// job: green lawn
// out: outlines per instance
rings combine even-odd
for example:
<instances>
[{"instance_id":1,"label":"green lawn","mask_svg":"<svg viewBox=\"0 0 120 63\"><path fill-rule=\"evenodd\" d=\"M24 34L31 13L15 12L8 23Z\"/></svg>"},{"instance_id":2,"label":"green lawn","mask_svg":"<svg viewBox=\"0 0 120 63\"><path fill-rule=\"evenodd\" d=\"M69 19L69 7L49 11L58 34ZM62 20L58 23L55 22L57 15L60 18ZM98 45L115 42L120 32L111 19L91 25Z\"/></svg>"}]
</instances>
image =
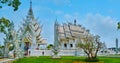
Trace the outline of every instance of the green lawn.
<instances>
[{"instance_id":1,"label":"green lawn","mask_svg":"<svg viewBox=\"0 0 120 63\"><path fill-rule=\"evenodd\" d=\"M52 59L51 57L45 56L41 56L39 57L29 57L20 59L13 62L14 63L91 63L89 62L84 62L85 57L80 57L70 56L66 56L62 57L59 59ZM120 58L113 58L103 57L99 57L99 60L101 61L97 62L93 62L96 63L120 63Z\"/></svg>"}]
</instances>

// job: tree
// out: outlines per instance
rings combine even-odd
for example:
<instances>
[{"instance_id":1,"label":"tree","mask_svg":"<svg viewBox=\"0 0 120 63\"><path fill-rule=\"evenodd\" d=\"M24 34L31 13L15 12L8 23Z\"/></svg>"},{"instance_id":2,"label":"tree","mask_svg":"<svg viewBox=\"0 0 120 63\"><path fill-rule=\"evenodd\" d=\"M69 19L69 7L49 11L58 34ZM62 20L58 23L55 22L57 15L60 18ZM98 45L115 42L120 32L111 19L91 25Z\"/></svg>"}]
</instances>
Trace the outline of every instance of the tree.
<instances>
[{"instance_id":1,"label":"tree","mask_svg":"<svg viewBox=\"0 0 120 63\"><path fill-rule=\"evenodd\" d=\"M49 44L47 47L47 49L52 49L53 48L53 44Z\"/></svg>"},{"instance_id":2,"label":"tree","mask_svg":"<svg viewBox=\"0 0 120 63\"><path fill-rule=\"evenodd\" d=\"M87 59L89 60L96 59L97 58L97 54L98 52L101 48L102 43L101 43L99 38L100 38L98 35L94 36L92 36L88 34L88 35L83 36L85 37L79 38L77 46L81 48L82 50L83 48L83 50L87 55Z\"/></svg>"},{"instance_id":3,"label":"tree","mask_svg":"<svg viewBox=\"0 0 120 63\"><path fill-rule=\"evenodd\" d=\"M120 29L120 22L118 22L117 30L118 29Z\"/></svg>"},{"instance_id":4,"label":"tree","mask_svg":"<svg viewBox=\"0 0 120 63\"><path fill-rule=\"evenodd\" d=\"M0 0L0 4L8 4L6 5L10 6L14 8L14 11L18 10L18 8L21 3L19 0ZM2 8L2 5L0 5L0 8Z\"/></svg>"},{"instance_id":5,"label":"tree","mask_svg":"<svg viewBox=\"0 0 120 63\"><path fill-rule=\"evenodd\" d=\"M5 35L7 31L7 30L5 29L9 27L10 21L7 19L3 17L1 18L0 19L0 32L4 33Z\"/></svg>"}]
</instances>

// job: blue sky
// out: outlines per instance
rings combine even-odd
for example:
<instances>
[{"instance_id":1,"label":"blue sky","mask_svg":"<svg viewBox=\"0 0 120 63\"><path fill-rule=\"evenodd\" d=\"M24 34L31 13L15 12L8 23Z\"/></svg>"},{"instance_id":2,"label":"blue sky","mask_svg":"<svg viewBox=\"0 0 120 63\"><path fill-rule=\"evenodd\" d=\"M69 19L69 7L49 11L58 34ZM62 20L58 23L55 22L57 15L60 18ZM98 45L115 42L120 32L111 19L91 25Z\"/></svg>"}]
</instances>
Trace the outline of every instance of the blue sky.
<instances>
[{"instance_id":1,"label":"blue sky","mask_svg":"<svg viewBox=\"0 0 120 63\"><path fill-rule=\"evenodd\" d=\"M47 39L48 43L53 43L54 39L54 23L56 19L57 19L60 24L70 22L74 23L73 22L75 18L77 20L77 24L81 24L82 26L88 28L86 29L90 29L90 32L95 35L100 35L101 37L101 41L106 43L107 47L115 47L115 39L116 37L120 37L120 31L117 32L116 28L117 26L117 22L119 22L120 20L120 7L119 9L120 3L119 5L120 0L32 0L33 4L32 6L34 14L35 17L38 18L39 23L43 25L42 32L42 36ZM24 18L25 18L28 12L29 6L29 0L21 0L21 4L22 3L19 8L18 11L14 12L12 7L5 6L1 9L0 10L0 18L3 17L5 17L14 22L16 30L18 30L22 23L23 19ZM4 43L3 42L3 37L0 37L0 42ZM0 35L4 35L2 34L0 33ZM120 46L120 43L119 44Z\"/></svg>"}]
</instances>

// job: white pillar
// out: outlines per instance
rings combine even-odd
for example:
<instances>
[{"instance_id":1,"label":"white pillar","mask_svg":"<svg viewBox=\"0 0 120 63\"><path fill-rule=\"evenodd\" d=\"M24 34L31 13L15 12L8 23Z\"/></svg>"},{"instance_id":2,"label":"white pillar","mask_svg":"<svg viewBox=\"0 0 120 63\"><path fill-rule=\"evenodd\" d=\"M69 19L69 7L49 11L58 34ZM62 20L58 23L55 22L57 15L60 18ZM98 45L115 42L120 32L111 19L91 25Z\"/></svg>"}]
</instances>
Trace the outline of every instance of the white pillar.
<instances>
[{"instance_id":1,"label":"white pillar","mask_svg":"<svg viewBox=\"0 0 120 63\"><path fill-rule=\"evenodd\" d=\"M8 57L9 50L8 47L10 46L6 45L9 43L5 42L4 54L4 57Z\"/></svg>"},{"instance_id":2,"label":"white pillar","mask_svg":"<svg viewBox=\"0 0 120 63\"><path fill-rule=\"evenodd\" d=\"M36 43L36 37L33 36L32 39L31 49L34 49L35 50L37 46Z\"/></svg>"},{"instance_id":3,"label":"white pillar","mask_svg":"<svg viewBox=\"0 0 120 63\"><path fill-rule=\"evenodd\" d=\"M67 44L67 49L70 49L69 42Z\"/></svg>"}]
</instances>

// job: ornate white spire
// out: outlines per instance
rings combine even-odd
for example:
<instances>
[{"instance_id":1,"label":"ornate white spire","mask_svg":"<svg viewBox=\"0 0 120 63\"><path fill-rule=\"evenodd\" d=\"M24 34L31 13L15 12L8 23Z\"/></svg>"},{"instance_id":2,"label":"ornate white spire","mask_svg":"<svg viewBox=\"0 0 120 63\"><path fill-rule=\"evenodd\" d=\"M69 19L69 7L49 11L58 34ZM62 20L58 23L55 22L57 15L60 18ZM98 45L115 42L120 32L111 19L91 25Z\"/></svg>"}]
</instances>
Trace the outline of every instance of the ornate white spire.
<instances>
[{"instance_id":1,"label":"ornate white spire","mask_svg":"<svg viewBox=\"0 0 120 63\"><path fill-rule=\"evenodd\" d=\"M32 8L32 1L30 0L30 8L29 9L27 18L31 18L34 19L34 16Z\"/></svg>"},{"instance_id":2,"label":"ornate white spire","mask_svg":"<svg viewBox=\"0 0 120 63\"><path fill-rule=\"evenodd\" d=\"M32 1L30 0L30 7L28 13L27 18L23 20L23 25L21 31L21 35L20 33L21 37L20 35L21 39L23 39L23 42L30 42L31 43L31 47L30 45L31 49L35 49L37 46L37 45L42 43L43 42L42 39L41 34L42 28L41 30L42 27L38 22L36 18L34 16L32 8ZM28 41L24 41L24 39L30 40Z\"/></svg>"}]
</instances>

